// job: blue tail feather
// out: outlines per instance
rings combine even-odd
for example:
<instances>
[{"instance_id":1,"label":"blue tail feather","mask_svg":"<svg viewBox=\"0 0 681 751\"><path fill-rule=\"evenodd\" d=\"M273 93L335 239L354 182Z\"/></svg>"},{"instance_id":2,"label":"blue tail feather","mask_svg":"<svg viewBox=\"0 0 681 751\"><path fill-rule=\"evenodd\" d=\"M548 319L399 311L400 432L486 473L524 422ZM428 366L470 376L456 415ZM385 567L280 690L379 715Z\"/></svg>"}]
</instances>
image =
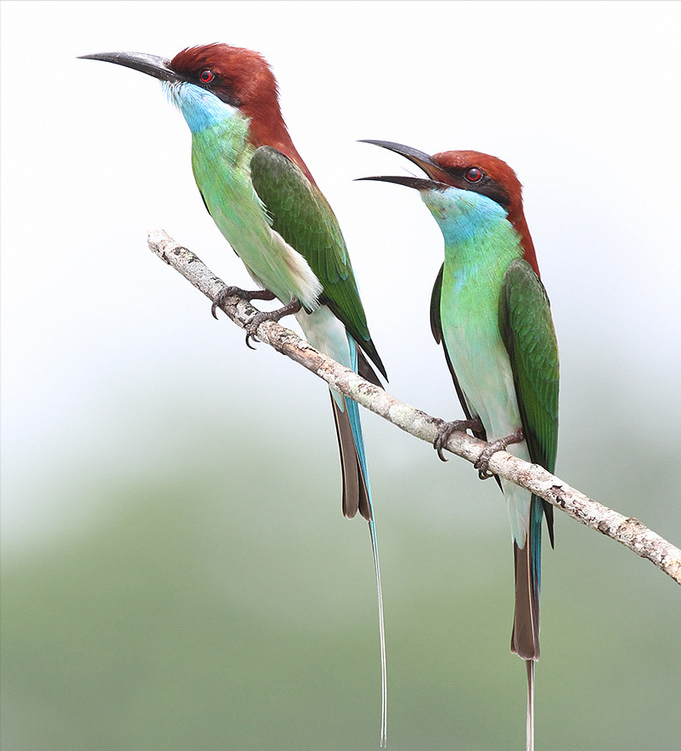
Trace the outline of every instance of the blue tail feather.
<instances>
[{"instance_id":1,"label":"blue tail feather","mask_svg":"<svg viewBox=\"0 0 681 751\"><path fill-rule=\"evenodd\" d=\"M368 522L374 563L378 602L382 681L381 722L381 729L380 744L383 748L387 742L387 676L383 600L377 538L372 498L358 404L353 400L345 398L345 404L367 492L370 514ZM348 339L352 369L356 371L358 366L357 346L352 336L348 334Z\"/></svg>"},{"instance_id":2,"label":"blue tail feather","mask_svg":"<svg viewBox=\"0 0 681 751\"><path fill-rule=\"evenodd\" d=\"M531 503L530 522L530 533L531 557L534 577L537 593L537 602L539 601L541 589L541 571L542 527L544 514L542 498L533 495Z\"/></svg>"}]
</instances>

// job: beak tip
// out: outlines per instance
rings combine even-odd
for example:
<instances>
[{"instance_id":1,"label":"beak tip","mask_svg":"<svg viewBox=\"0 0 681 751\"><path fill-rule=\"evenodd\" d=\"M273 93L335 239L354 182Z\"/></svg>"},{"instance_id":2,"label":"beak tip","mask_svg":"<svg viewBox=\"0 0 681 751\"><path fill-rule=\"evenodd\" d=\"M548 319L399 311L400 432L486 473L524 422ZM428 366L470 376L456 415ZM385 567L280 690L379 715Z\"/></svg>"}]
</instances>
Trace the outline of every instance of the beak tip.
<instances>
[{"instance_id":1,"label":"beak tip","mask_svg":"<svg viewBox=\"0 0 681 751\"><path fill-rule=\"evenodd\" d=\"M163 81L174 82L181 80L180 76L169 67L170 61L161 57L144 53L130 52L106 52L80 56L76 59L92 59L112 63L133 69L151 76Z\"/></svg>"},{"instance_id":2,"label":"beak tip","mask_svg":"<svg viewBox=\"0 0 681 751\"><path fill-rule=\"evenodd\" d=\"M415 189L419 191L427 191L441 189L447 186L443 186L437 181L409 176L392 176L385 175L381 176L369 176L355 179L358 181L375 181L392 183Z\"/></svg>"},{"instance_id":3,"label":"beak tip","mask_svg":"<svg viewBox=\"0 0 681 751\"><path fill-rule=\"evenodd\" d=\"M430 155L408 146L394 142L388 141L369 139L361 139L359 143L367 143L381 147L405 157L425 172L429 177L433 177L434 173L431 168L439 168Z\"/></svg>"}]
</instances>

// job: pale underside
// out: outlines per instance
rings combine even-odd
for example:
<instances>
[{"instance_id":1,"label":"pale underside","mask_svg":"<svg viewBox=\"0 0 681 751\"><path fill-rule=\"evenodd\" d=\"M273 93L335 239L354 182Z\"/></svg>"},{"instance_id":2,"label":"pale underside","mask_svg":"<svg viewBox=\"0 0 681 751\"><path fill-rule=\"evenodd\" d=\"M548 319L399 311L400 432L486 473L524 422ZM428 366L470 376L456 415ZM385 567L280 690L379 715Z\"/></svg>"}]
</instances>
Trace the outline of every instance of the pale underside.
<instances>
[{"instance_id":1,"label":"pale underside","mask_svg":"<svg viewBox=\"0 0 681 751\"><path fill-rule=\"evenodd\" d=\"M318 299L323 287L303 256L292 247L270 226L266 210L252 186L247 165L254 150L246 146L241 131L240 118L235 116L229 121L193 134L193 168L196 181L211 214L222 234L226 237L245 265L249 273L257 284L271 291L283 304L298 299L305 309L296 315L306 337L311 344L346 366L351 367L350 351L345 327L325 305L319 306ZM219 171L220 179L215 181L216 163L224 165ZM234 155L240 145L242 151L237 159ZM343 409L343 401L335 395L337 403ZM213 154L210 160L205 159L206 152ZM235 159L242 163L235 170ZM210 164L210 172L205 169L205 164Z\"/></svg>"},{"instance_id":2,"label":"pale underside","mask_svg":"<svg viewBox=\"0 0 681 751\"><path fill-rule=\"evenodd\" d=\"M498 302L504 273L510 262L522 255L517 235L507 220L505 212L483 196L452 188L442 194L424 196L424 200L440 225L445 239L445 258L440 309L444 342L456 376L472 415L480 417L489 442L507 436L522 426L510 360L499 331ZM502 489L507 500L512 536L520 548L525 546L530 515L531 493L502 479ZM525 441L508 446L508 451L525 460L531 461ZM456 202L447 194L456 192Z\"/></svg>"},{"instance_id":3,"label":"pale underside","mask_svg":"<svg viewBox=\"0 0 681 751\"><path fill-rule=\"evenodd\" d=\"M243 262L256 283L272 291L283 304L295 299L310 311L317 307L322 285L303 256L293 248L276 232L272 230L270 219L251 182L249 165L254 150L248 141L249 121L239 111L198 86L190 84L168 87L169 97L180 109L192 133L192 165L194 176L207 208L221 232L228 240Z\"/></svg>"}]
</instances>

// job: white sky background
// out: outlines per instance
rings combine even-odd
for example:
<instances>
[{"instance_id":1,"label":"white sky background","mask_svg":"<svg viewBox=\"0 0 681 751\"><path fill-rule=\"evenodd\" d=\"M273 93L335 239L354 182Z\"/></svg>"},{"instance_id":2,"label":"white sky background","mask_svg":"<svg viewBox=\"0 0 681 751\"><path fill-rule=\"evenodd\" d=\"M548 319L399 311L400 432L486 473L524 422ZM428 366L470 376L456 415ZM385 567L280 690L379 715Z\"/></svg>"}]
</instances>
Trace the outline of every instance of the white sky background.
<instances>
[{"instance_id":1,"label":"white sky background","mask_svg":"<svg viewBox=\"0 0 681 751\"><path fill-rule=\"evenodd\" d=\"M679 415L681 293L680 200L681 4L652 2L562 3L420 3L156 2L2 2L2 187L3 503L7 521L29 531L43 504L26 491L47 466L118 436L117 461L133 461L140 449L128 432L131 418L116 419L122 403L142 415L151 398L183 399L179 389L210 396L232 391L239 410L257 412L280 399L292 401L291 421L311 398L310 412L329 409L323 386L262 346L250 353L239 330L210 319L208 302L146 250L146 229L161 228L198 253L226 282L250 286L247 275L206 214L191 174L189 130L153 79L131 70L75 57L92 52L134 50L171 57L185 46L218 41L256 49L268 58L279 81L283 111L295 143L341 221L361 289L372 333L391 377L390 389L397 397L446 418L460 415L441 353L432 340L427 319L431 286L443 256L440 231L415 192L396 186L353 182L354 177L406 173L407 160L356 141L363 138L394 140L429 152L473 148L508 160L525 186L526 214L552 304L561 349L563 414L576 400L629 394L638 401L607 406L652 425L648 438L679 440L672 417Z\"/></svg>"}]
</instances>

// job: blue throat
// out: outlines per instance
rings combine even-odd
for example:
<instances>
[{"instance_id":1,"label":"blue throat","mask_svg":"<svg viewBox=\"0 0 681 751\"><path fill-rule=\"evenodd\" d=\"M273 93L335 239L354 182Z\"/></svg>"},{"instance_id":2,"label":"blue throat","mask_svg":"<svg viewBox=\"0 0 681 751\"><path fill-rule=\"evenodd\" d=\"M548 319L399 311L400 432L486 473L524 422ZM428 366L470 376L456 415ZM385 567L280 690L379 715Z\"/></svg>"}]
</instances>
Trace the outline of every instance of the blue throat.
<instances>
[{"instance_id":1,"label":"blue throat","mask_svg":"<svg viewBox=\"0 0 681 751\"><path fill-rule=\"evenodd\" d=\"M422 199L437 221L447 245L454 245L473 240L482 233L492 232L503 223L508 223L506 210L494 200L478 193L449 186L445 191L435 190L421 192Z\"/></svg>"},{"instance_id":2,"label":"blue throat","mask_svg":"<svg viewBox=\"0 0 681 751\"><path fill-rule=\"evenodd\" d=\"M239 112L236 108L222 101L218 97L202 88L191 83L173 84L164 83L163 85L170 101L180 109L192 133L197 133L230 119Z\"/></svg>"}]
</instances>

